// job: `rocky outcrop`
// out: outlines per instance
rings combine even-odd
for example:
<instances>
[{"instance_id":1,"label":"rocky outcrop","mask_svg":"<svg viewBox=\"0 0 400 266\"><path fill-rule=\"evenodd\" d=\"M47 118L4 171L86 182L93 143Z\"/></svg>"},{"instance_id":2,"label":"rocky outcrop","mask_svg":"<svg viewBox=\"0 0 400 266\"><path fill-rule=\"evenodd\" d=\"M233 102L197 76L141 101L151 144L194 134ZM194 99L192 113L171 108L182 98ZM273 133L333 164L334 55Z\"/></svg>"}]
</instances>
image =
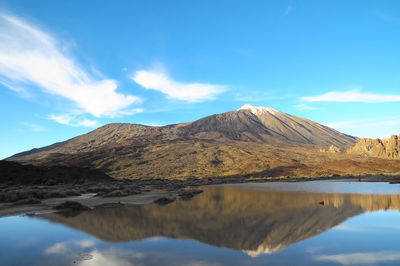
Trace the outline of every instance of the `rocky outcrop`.
<instances>
[{"instance_id":1,"label":"rocky outcrop","mask_svg":"<svg viewBox=\"0 0 400 266\"><path fill-rule=\"evenodd\" d=\"M383 139L374 139L366 138L360 139L358 143L354 146L348 148L346 153L353 154L358 154L370 156L375 157L393 159L400 159L400 143L398 135L393 135L392 137Z\"/></svg>"},{"instance_id":2,"label":"rocky outcrop","mask_svg":"<svg viewBox=\"0 0 400 266\"><path fill-rule=\"evenodd\" d=\"M328 148L330 149L320 149L320 152L331 153L338 153L342 151L337 147L333 145L332 145Z\"/></svg>"}]
</instances>

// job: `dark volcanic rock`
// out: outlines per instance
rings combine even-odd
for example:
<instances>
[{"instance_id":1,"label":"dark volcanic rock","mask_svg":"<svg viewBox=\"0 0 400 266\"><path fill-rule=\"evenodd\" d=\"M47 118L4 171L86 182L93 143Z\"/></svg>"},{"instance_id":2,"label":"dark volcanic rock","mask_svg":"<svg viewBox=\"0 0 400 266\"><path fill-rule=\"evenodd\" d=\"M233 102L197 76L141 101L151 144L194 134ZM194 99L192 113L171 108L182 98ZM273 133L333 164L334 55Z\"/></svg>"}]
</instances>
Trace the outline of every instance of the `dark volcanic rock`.
<instances>
[{"instance_id":1,"label":"dark volcanic rock","mask_svg":"<svg viewBox=\"0 0 400 266\"><path fill-rule=\"evenodd\" d=\"M189 200L194 197L194 196L203 192L202 190L198 189L194 189L190 190L182 190L178 192L178 194L179 198L185 200Z\"/></svg>"},{"instance_id":2,"label":"dark volcanic rock","mask_svg":"<svg viewBox=\"0 0 400 266\"><path fill-rule=\"evenodd\" d=\"M15 202L14 201L14 205L18 205L33 204L38 204L42 202L39 199L35 198L28 198L26 199L22 199Z\"/></svg>"},{"instance_id":3,"label":"dark volcanic rock","mask_svg":"<svg viewBox=\"0 0 400 266\"><path fill-rule=\"evenodd\" d=\"M127 191L123 190L115 190L113 191L112 191L104 193L98 194L99 195L103 197L124 197L129 195L131 194Z\"/></svg>"},{"instance_id":4,"label":"dark volcanic rock","mask_svg":"<svg viewBox=\"0 0 400 266\"><path fill-rule=\"evenodd\" d=\"M44 185L51 186L61 184L76 184L90 182L94 182L111 180L111 178L104 173L98 170L93 170L86 168L59 166L55 166L47 167L41 166L25 165L15 162L0 160L0 184L17 185Z\"/></svg>"},{"instance_id":5,"label":"dark volcanic rock","mask_svg":"<svg viewBox=\"0 0 400 266\"><path fill-rule=\"evenodd\" d=\"M166 205L175 201L177 199L173 198L161 197L163 198L160 198L154 201L154 203L158 204L159 205Z\"/></svg>"},{"instance_id":6,"label":"dark volcanic rock","mask_svg":"<svg viewBox=\"0 0 400 266\"><path fill-rule=\"evenodd\" d=\"M65 202L55 206L54 209L61 210L72 210L76 211L89 210L90 208L78 202L72 201L65 201Z\"/></svg>"}]
</instances>

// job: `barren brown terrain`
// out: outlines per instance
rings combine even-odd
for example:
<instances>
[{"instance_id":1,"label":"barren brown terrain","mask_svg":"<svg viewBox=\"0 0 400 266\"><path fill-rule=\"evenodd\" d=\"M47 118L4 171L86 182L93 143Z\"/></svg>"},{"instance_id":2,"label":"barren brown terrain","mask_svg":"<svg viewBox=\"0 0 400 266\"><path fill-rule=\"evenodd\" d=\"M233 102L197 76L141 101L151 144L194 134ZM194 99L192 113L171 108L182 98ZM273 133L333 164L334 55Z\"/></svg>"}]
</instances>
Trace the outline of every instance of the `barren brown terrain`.
<instances>
[{"instance_id":1,"label":"barren brown terrain","mask_svg":"<svg viewBox=\"0 0 400 266\"><path fill-rule=\"evenodd\" d=\"M131 179L142 178L165 178L169 179L206 178L236 176L274 177L327 176L333 175L400 174L400 160L392 160L396 157L378 156L384 158L376 158L357 151L361 148L349 148L357 144L358 138L343 134L333 129L305 119L286 114L270 108L246 105L239 110L211 116L189 123L158 127L154 127L132 124L108 124L84 135L62 142L14 155L7 159L27 164L51 166L58 165L100 169L110 176L118 179L127 178ZM343 152L347 149L354 152Z\"/></svg>"}]
</instances>

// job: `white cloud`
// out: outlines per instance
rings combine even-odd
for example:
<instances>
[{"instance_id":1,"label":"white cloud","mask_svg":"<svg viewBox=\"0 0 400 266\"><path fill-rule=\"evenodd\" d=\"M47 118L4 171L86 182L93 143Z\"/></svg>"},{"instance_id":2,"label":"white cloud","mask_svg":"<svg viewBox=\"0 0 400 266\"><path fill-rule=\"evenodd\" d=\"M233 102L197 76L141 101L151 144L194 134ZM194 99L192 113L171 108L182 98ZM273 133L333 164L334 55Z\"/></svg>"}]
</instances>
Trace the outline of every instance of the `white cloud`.
<instances>
[{"instance_id":1,"label":"white cloud","mask_svg":"<svg viewBox=\"0 0 400 266\"><path fill-rule=\"evenodd\" d=\"M333 227L331 230L347 231L352 232L364 232L367 230L364 228L351 226L343 224L340 224L340 225Z\"/></svg>"},{"instance_id":2,"label":"white cloud","mask_svg":"<svg viewBox=\"0 0 400 266\"><path fill-rule=\"evenodd\" d=\"M367 93L363 93L358 90L350 90L352 91L336 92L328 92L328 93L316 96L304 97L301 98L302 101L313 102L355 102L372 103L395 102L400 102L400 95L387 95Z\"/></svg>"},{"instance_id":3,"label":"white cloud","mask_svg":"<svg viewBox=\"0 0 400 266\"><path fill-rule=\"evenodd\" d=\"M71 115L51 115L50 114L49 119L61 124L67 125L75 127L82 127L80 126L87 127L97 127L98 125L98 121L94 120L76 118L78 117Z\"/></svg>"},{"instance_id":4,"label":"white cloud","mask_svg":"<svg viewBox=\"0 0 400 266\"><path fill-rule=\"evenodd\" d=\"M83 239L81 240L72 241L66 242L59 242L52 245L46 249L45 249L44 253L48 255L56 254L60 255L61 254L73 253L73 250L77 247L81 249L84 249L96 246L96 242L92 240L87 239Z\"/></svg>"},{"instance_id":5,"label":"white cloud","mask_svg":"<svg viewBox=\"0 0 400 266\"><path fill-rule=\"evenodd\" d=\"M323 246L309 246L311 247L307 247L306 250L307 253L314 254L326 248Z\"/></svg>"},{"instance_id":6,"label":"white cloud","mask_svg":"<svg viewBox=\"0 0 400 266\"><path fill-rule=\"evenodd\" d=\"M37 132L41 132L45 130L45 128L39 125L33 123L25 122L21 122L20 124L28 128L32 131Z\"/></svg>"},{"instance_id":7,"label":"white cloud","mask_svg":"<svg viewBox=\"0 0 400 266\"><path fill-rule=\"evenodd\" d=\"M394 23L400 23L400 17L396 16L380 11L376 10L374 13L376 17L377 17L387 22Z\"/></svg>"},{"instance_id":8,"label":"white cloud","mask_svg":"<svg viewBox=\"0 0 400 266\"><path fill-rule=\"evenodd\" d=\"M80 247L82 248L86 248L95 246L97 244L92 240L84 239L82 240L76 241L75 244Z\"/></svg>"},{"instance_id":9,"label":"white cloud","mask_svg":"<svg viewBox=\"0 0 400 266\"><path fill-rule=\"evenodd\" d=\"M141 113L145 110L142 108L134 108L132 109L128 109L119 111L114 113L115 114L113 114L109 116L113 118L118 117L130 115L134 115L140 113Z\"/></svg>"},{"instance_id":10,"label":"white cloud","mask_svg":"<svg viewBox=\"0 0 400 266\"><path fill-rule=\"evenodd\" d=\"M200 83L186 83L178 82L173 80L165 74L160 72L152 71L148 71L143 70L139 71L136 71L132 78L136 83L149 90L156 90L161 92L165 94L170 98L182 100L189 102L202 102L206 100L211 100L215 99L216 95L222 93L226 88L225 86L219 85Z\"/></svg>"},{"instance_id":11,"label":"white cloud","mask_svg":"<svg viewBox=\"0 0 400 266\"><path fill-rule=\"evenodd\" d=\"M285 11L284 13L285 15L289 15L292 11L293 9L292 5L289 5Z\"/></svg>"},{"instance_id":12,"label":"white cloud","mask_svg":"<svg viewBox=\"0 0 400 266\"><path fill-rule=\"evenodd\" d=\"M299 104L295 106L301 111L308 110L317 110L317 108L309 106L305 104Z\"/></svg>"},{"instance_id":13,"label":"white cloud","mask_svg":"<svg viewBox=\"0 0 400 266\"><path fill-rule=\"evenodd\" d=\"M25 98L31 98L32 96L25 88L18 86L14 86L4 81L0 80L0 85L2 85L7 88L17 93L20 97Z\"/></svg>"},{"instance_id":14,"label":"white cloud","mask_svg":"<svg viewBox=\"0 0 400 266\"><path fill-rule=\"evenodd\" d=\"M332 128L341 129L352 128L356 126L366 122L368 120L346 120L344 121L332 122L325 125Z\"/></svg>"},{"instance_id":15,"label":"white cloud","mask_svg":"<svg viewBox=\"0 0 400 266\"><path fill-rule=\"evenodd\" d=\"M66 52L56 39L39 28L16 17L3 14L0 14L0 79L1 83L9 88L22 94L26 94L26 87L37 87L49 94L61 96L72 101L80 108L82 113L89 113L96 117L107 116L111 116L126 109L131 105L140 101L139 97L131 95L127 95L116 92L118 86L116 80L97 78L90 74L70 56Z\"/></svg>"},{"instance_id":16,"label":"white cloud","mask_svg":"<svg viewBox=\"0 0 400 266\"><path fill-rule=\"evenodd\" d=\"M55 243L55 244L51 246L44 251L46 255L57 254L63 254L67 252L69 250L66 244L64 243Z\"/></svg>"},{"instance_id":17,"label":"white cloud","mask_svg":"<svg viewBox=\"0 0 400 266\"><path fill-rule=\"evenodd\" d=\"M387 262L400 261L400 252L369 252L371 253L365 252L367 253L351 253L347 254L325 255L320 255L312 258L317 261L328 262L333 262L338 263L344 265L356 265L377 264Z\"/></svg>"},{"instance_id":18,"label":"white cloud","mask_svg":"<svg viewBox=\"0 0 400 266\"><path fill-rule=\"evenodd\" d=\"M89 253L92 257L90 260L83 260L78 262L78 265L85 266L98 266L103 265L114 266L112 265L119 266L132 266L137 264L131 261L144 258L144 254L140 252L132 251L126 251L108 250L104 251L94 250Z\"/></svg>"},{"instance_id":19,"label":"white cloud","mask_svg":"<svg viewBox=\"0 0 400 266\"><path fill-rule=\"evenodd\" d=\"M370 119L368 120L350 120L334 122L326 124L328 126L332 128L339 129L352 129L357 128L355 129L364 128L369 128L380 127L391 126L400 125L400 119L393 119L389 120L381 119Z\"/></svg>"}]
</instances>

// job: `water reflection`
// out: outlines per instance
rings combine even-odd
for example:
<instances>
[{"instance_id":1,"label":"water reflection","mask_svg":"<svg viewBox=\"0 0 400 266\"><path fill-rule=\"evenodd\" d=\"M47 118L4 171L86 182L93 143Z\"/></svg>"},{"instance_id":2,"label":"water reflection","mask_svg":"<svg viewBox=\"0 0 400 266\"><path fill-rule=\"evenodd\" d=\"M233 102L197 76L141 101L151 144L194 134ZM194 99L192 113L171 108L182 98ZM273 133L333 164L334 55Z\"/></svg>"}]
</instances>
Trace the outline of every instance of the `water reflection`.
<instances>
[{"instance_id":1,"label":"water reflection","mask_svg":"<svg viewBox=\"0 0 400 266\"><path fill-rule=\"evenodd\" d=\"M178 239L194 240L217 247L222 247L234 250L242 250L252 257L277 252L297 242L316 236L333 227L340 230L337 226L349 218L362 213L383 210L400 210L400 195L356 194L288 192L261 191L233 187L207 187L202 194L196 197L191 201L177 201L165 206L160 206L155 204L139 205L128 205L116 208L98 208L71 216L58 213L46 214L39 216L43 219L62 224L87 233L99 239L109 242L124 242L159 237ZM316 257L315 260L330 262L351 261L354 256L341 254ZM50 247L49 251L62 250L62 246Z\"/></svg>"}]
</instances>

